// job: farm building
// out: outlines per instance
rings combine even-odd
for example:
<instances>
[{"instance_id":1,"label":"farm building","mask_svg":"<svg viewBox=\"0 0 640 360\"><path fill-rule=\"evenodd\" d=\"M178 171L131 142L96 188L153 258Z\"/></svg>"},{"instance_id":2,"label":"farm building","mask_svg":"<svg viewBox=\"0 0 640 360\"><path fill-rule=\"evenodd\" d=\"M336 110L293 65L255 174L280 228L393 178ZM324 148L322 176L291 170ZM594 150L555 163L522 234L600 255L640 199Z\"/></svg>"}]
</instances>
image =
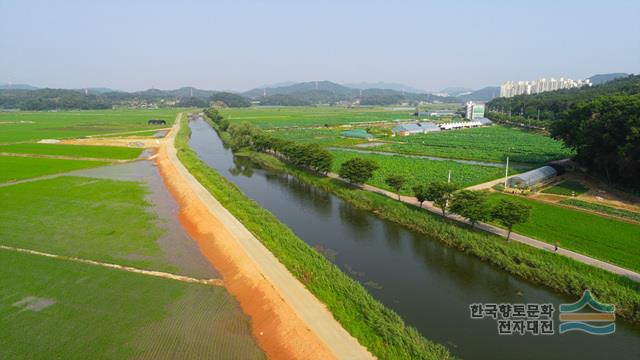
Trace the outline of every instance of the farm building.
<instances>
[{"instance_id":1,"label":"farm building","mask_svg":"<svg viewBox=\"0 0 640 360\"><path fill-rule=\"evenodd\" d=\"M452 130L457 129L468 128L477 127L483 125L481 122L477 121L465 121L461 122L449 123L440 124L440 128L443 130Z\"/></svg>"},{"instance_id":2,"label":"farm building","mask_svg":"<svg viewBox=\"0 0 640 360\"><path fill-rule=\"evenodd\" d=\"M542 182L554 177L559 174L553 167L549 166L543 166L543 167L536 169L520 174L513 176L507 180L507 184L509 187L523 189L529 188Z\"/></svg>"},{"instance_id":3,"label":"farm building","mask_svg":"<svg viewBox=\"0 0 640 360\"><path fill-rule=\"evenodd\" d=\"M148 119L148 124L151 125L160 125L158 124L166 125L166 121L165 120L157 119L150 119L149 121Z\"/></svg>"},{"instance_id":4,"label":"farm building","mask_svg":"<svg viewBox=\"0 0 640 360\"><path fill-rule=\"evenodd\" d=\"M425 133L435 131L441 131L437 124L430 122L423 122L419 123L400 124L392 128L393 136L408 136L408 135Z\"/></svg>"},{"instance_id":5,"label":"farm building","mask_svg":"<svg viewBox=\"0 0 640 360\"><path fill-rule=\"evenodd\" d=\"M370 140L373 139L373 135L369 134L366 130L362 129L352 129L354 130L350 130L341 132L341 136L345 137L358 138Z\"/></svg>"}]
</instances>

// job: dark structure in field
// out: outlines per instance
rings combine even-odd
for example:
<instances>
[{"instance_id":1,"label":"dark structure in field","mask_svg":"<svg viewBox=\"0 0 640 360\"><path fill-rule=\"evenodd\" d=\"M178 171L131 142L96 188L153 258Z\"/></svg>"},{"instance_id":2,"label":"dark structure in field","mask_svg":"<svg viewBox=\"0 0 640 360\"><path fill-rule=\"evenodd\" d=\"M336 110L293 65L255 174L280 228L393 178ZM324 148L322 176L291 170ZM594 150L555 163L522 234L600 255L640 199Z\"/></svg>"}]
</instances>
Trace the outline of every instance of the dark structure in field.
<instances>
[{"instance_id":1,"label":"dark structure in field","mask_svg":"<svg viewBox=\"0 0 640 360\"><path fill-rule=\"evenodd\" d=\"M161 119L150 119L149 121L148 119L148 124L151 125L166 125L166 121Z\"/></svg>"}]
</instances>

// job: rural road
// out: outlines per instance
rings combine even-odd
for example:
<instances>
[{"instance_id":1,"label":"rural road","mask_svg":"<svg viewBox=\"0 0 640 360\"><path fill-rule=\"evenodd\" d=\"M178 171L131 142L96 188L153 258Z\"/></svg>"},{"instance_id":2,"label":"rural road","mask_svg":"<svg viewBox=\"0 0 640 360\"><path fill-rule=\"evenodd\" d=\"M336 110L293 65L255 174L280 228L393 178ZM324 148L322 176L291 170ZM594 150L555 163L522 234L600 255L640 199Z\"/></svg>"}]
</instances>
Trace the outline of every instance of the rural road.
<instances>
[{"instance_id":1,"label":"rural road","mask_svg":"<svg viewBox=\"0 0 640 360\"><path fill-rule=\"evenodd\" d=\"M229 241L236 242L240 249L244 251L243 257L259 270L262 277L270 283L284 303L291 307L299 319L303 322L307 329L321 341L336 359L375 359L372 355L334 319L330 311L294 277L264 245L238 220L213 197L208 191L185 167L177 157L177 151L174 144L175 137L180 127L180 119L177 119L175 124L165 141L168 158L177 171L178 176L182 177L189 187L208 210L224 227L231 234ZM321 358L320 354L307 355L307 358Z\"/></svg>"},{"instance_id":2,"label":"rural road","mask_svg":"<svg viewBox=\"0 0 640 360\"><path fill-rule=\"evenodd\" d=\"M640 282L640 273L605 262L582 254L565 249L559 248L555 253L568 257L580 262L620 275L625 276L635 281ZM554 252L554 245L537 240L533 238L512 232L509 239L537 248ZM501 228L487 223L477 223L475 228L503 237L507 237L507 230ZM366 184L360 187L365 190L378 193L397 200L399 196L395 193ZM491 182L467 188L473 190L479 190L489 188L494 185L504 181L504 179L498 179ZM424 202L423 209L439 215L443 214L441 209L436 207L430 202ZM407 196L401 196L400 201L417 207L421 206L415 197ZM466 224L470 224L468 221L459 215L447 213L447 218ZM341 178L336 174L330 172L329 177L346 182L346 180Z\"/></svg>"}]
</instances>

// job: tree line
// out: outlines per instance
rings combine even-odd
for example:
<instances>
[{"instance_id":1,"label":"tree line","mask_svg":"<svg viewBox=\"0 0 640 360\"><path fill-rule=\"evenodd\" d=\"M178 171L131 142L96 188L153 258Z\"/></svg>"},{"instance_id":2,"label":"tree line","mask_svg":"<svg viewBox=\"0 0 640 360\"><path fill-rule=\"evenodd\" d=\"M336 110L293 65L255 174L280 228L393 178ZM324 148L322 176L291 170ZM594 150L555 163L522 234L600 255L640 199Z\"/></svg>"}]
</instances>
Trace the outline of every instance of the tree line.
<instances>
[{"instance_id":1,"label":"tree line","mask_svg":"<svg viewBox=\"0 0 640 360\"><path fill-rule=\"evenodd\" d=\"M57 110L69 110L78 109L82 110L101 109L110 109L116 106L127 106L134 102L140 101L147 102L156 102L158 106L187 107L209 107L212 103L220 106L231 107L247 107L251 105L249 100L239 95L226 92L216 92L209 96L196 96L182 95L173 91L154 90L142 92L130 93L117 91L101 93L86 93L81 90L56 89L18 90L0 90L0 108L15 109L30 111ZM171 105L165 105L164 100L173 100Z\"/></svg>"}]
</instances>

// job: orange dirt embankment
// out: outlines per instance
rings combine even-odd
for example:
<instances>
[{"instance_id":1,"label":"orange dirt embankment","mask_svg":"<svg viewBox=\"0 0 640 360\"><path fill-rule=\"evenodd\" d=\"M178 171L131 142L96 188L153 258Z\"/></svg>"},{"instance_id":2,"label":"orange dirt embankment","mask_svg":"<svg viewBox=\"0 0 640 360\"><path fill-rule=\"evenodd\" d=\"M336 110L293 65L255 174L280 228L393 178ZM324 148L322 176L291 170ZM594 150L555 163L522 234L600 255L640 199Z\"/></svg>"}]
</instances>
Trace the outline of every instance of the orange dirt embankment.
<instances>
[{"instance_id":1,"label":"orange dirt embankment","mask_svg":"<svg viewBox=\"0 0 640 360\"><path fill-rule=\"evenodd\" d=\"M197 241L203 254L223 276L225 287L239 302L242 309L251 319L252 332L259 345L271 359L335 359L328 348L304 323L297 315L293 308L285 302L277 290L264 276L224 226L205 206L168 158L164 143L160 148L157 159L157 163L165 183L179 205L180 210L179 217L182 224L193 239Z\"/></svg>"}]
</instances>

